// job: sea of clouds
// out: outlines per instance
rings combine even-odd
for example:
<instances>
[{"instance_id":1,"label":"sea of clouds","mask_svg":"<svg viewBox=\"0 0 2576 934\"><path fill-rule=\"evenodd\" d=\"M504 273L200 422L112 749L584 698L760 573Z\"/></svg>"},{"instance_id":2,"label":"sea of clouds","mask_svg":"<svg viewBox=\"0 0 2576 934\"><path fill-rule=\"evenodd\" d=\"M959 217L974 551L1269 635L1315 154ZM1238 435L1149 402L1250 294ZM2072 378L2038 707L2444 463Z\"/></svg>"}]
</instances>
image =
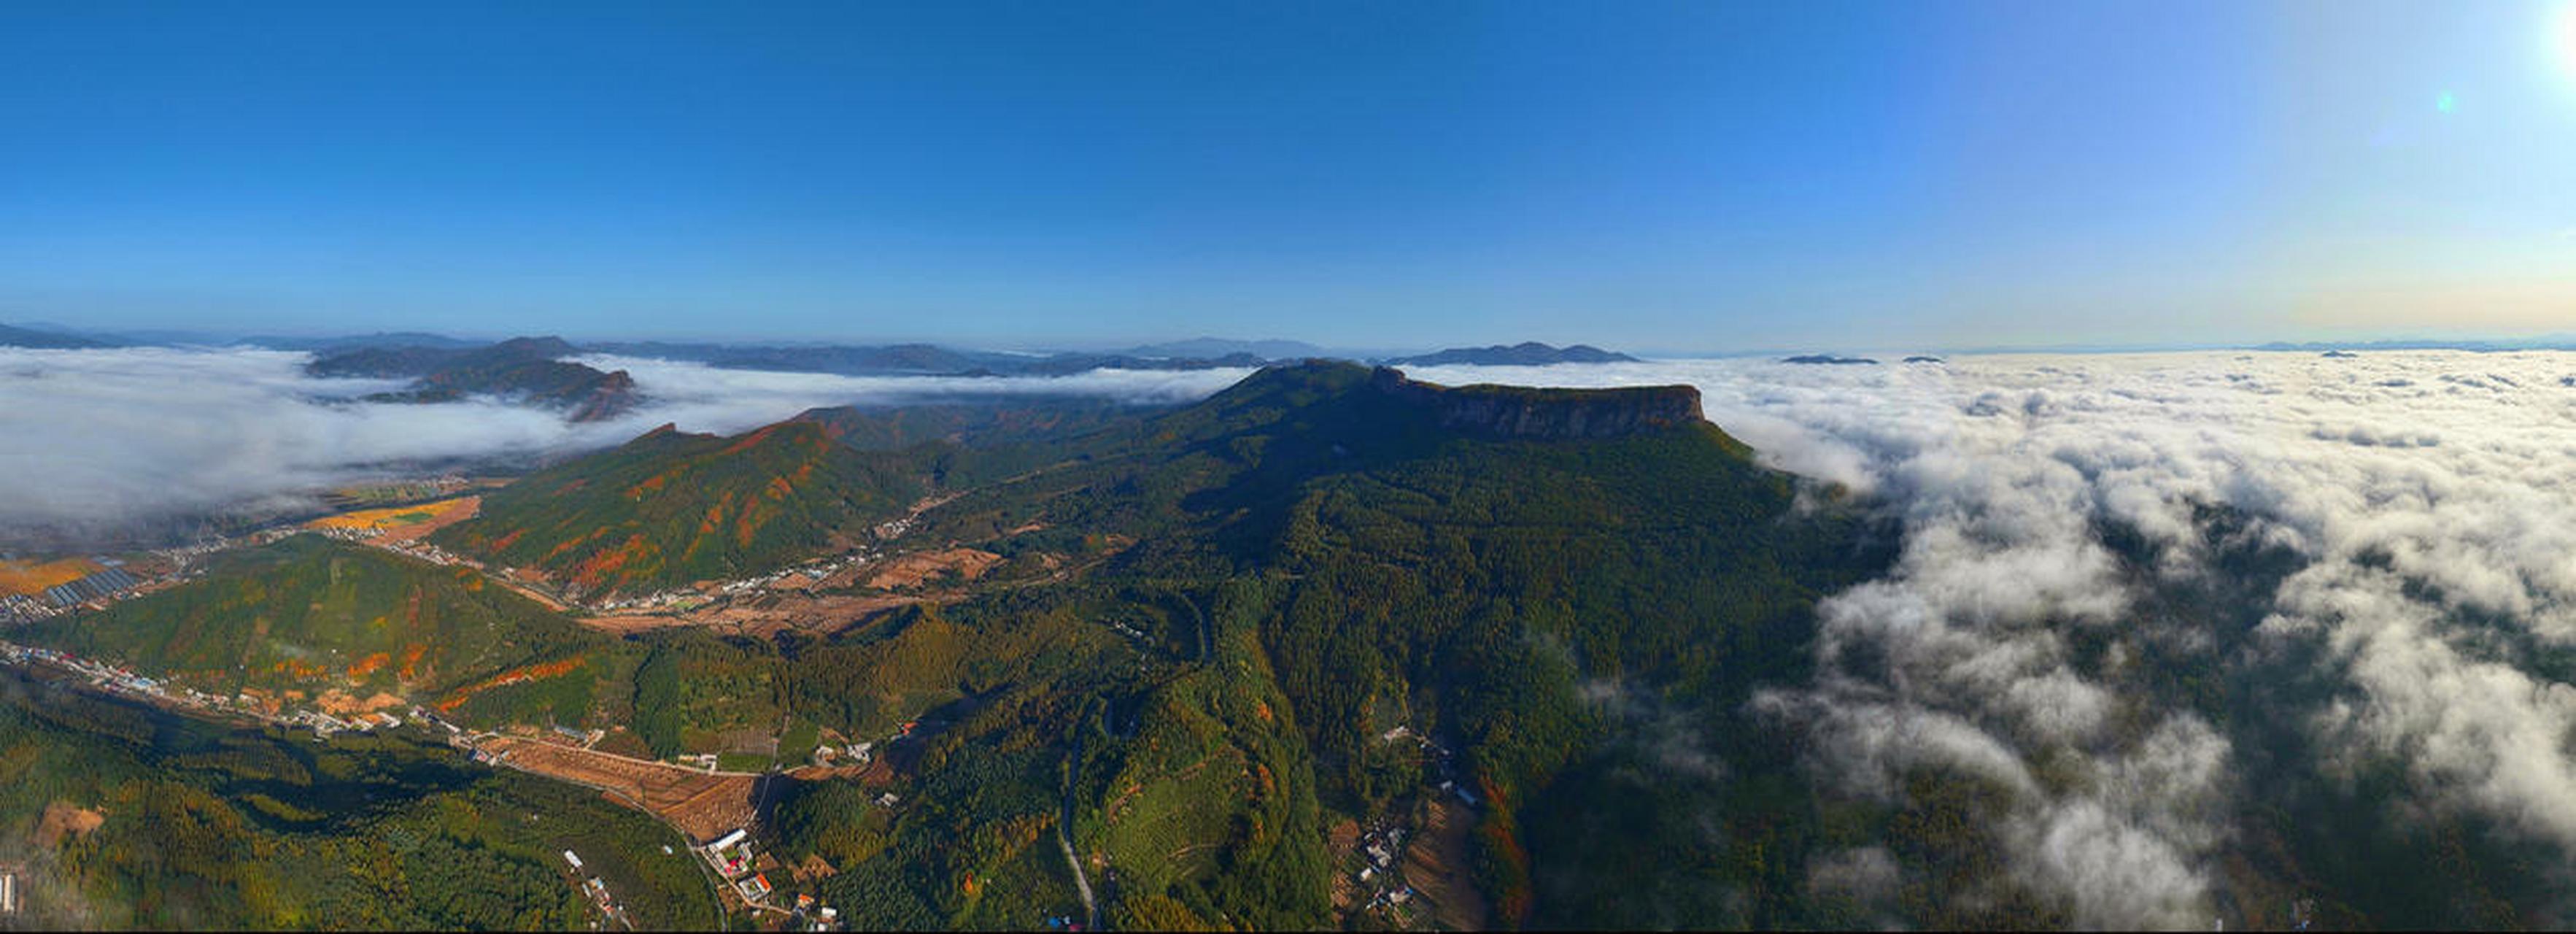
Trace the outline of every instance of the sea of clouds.
<instances>
[{"instance_id":1,"label":"sea of clouds","mask_svg":"<svg viewBox=\"0 0 2576 934\"><path fill-rule=\"evenodd\" d=\"M2293 779L2332 783L2387 762L2404 772L2416 814L2469 813L2563 853L2576 852L2576 688L2533 673L2520 647L2556 651L2576 644L2576 354L2425 351L2329 358L2306 354L1997 355L1919 364L1816 366L1743 359L1542 367L1422 367L1410 374L1430 382L1600 386L1688 383L1702 390L1707 416L1779 468L1864 493L1905 520L1901 559L1887 576L1828 597L1820 611L1816 677L1761 693L1757 713L1801 731L1818 779L1851 796L1893 797L1907 771L1929 766L1977 776L2005 792L2008 812L1996 830L2018 879L2061 897L2082 926L2204 926L2224 911L2231 814L2249 793L2245 768L2268 751L2242 747L2227 727L2148 692L2157 659L2242 667L2295 659L2330 685L2312 705L2282 712L2312 750ZM571 426L552 413L491 402L390 406L345 401L390 383L309 379L300 353L135 349L0 352L0 527L100 521L298 496L402 462L485 455L543 456L614 444L668 420L695 431L736 432L817 406L972 393L1054 393L1178 403L1217 391L1244 371L1098 372L1059 378L871 378L724 370L667 361L590 357L594 365L629 370L654 403L616 422ZM2220 552L2290 555L2233 633L2168 598L2224 573ZM1883 893L1902 881L1888 852L1865 846L1815 860L1813 886ZM2214 539L2211 508L2242 517ZM2125 557L2104 534L2127 530Z\"/></svg>"},{"instance_id":2,"label":"sea of clouds","mask_svg":"<svg viewBox=\"0 0 2576 934\"><path fill-rule=\"evenodd\" d=\"M79 540L83 532L109 533L136 523L218 512L264 512L291 507L336 484L419 472L420 466L492 458L541 459L614 445L669 421L688 431L731 433L794 416L807 408L962 395L1062 395L1106 397L1153 404L1198 398L1240 379L1247 371L1137 372L1107 370L1055 378L874 378L714 369L695 363L616 357L581 358L605 369L627 369L650 402L618 420L572 424L555 412L487 399L438 404L356 402L365 394L401 388L405 380L316 379L303 373L307 354L259 350L156 348L92 350L0 349L0 542L42 530L49 541Z\"/></svg>"},{"instance_id":3,"label":"sea of clouds","mask_svg":"<svg viewBox=\"0 0 2576 934\"><path fill-rule=\"evenodd\" d=\"M1892 797L1905 770L1929 764L1980 776L2010 792L2010 815L1998 829L2018 878L2064 897L2080 926L2206 926L2225 913L2220 853L2231 844L2230 809L2249 789L2242 767L2267 750L2239 749L2216 724L2151 695L2141 658L2190 659L2211 669L2290 663L2327 684L2310 707L2280 711L2316 753L2277 781L2347 782L2355 769L2393 764L2407 776L2406 813L2350 815L2363 822L2465 812L2562 853L2576 852L2576 688L2529 672L2529 650L2560 651L2576 641L2576 353L2395 352L2350 356L2223 353L1956 357L1946 363L1824 366L1737 359L1539 368L1419 368L1420 380L1586 386L1688 383L1702 389L1707 415L1777 467L1874 494L1906 519L1902 555L1892 573L1823 602L1815 682L1765 691L1755 706L1804 732L1817 777L1849 794ZM2226 604L2180 613L2164 595L2210 585L2219 549L2291 555L2287 576L2247 601L2250 631L2225 632ZM1820 860L1817 885L1890 888L1896 881L1889 854L1872 846ZM2103 529L2127 529L2146 556L2120 560ZM2204 519L2215 506L2244 518L2215 542ZM2078 639L2108 640L2112 649L2086 661L2071 646Z\"/></svg>"}]
</instances>

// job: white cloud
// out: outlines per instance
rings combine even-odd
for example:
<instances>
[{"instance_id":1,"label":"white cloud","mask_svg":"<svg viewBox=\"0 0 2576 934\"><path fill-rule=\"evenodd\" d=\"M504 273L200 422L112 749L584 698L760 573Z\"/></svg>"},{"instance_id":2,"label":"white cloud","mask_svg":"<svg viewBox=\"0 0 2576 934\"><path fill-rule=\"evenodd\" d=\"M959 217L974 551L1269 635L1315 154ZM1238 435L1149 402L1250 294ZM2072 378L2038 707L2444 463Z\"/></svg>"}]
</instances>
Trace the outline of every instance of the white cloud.
<instances>
[{"instance_id":1,"label":"white cloud","mask_svg":"<svg viewBox=\"0 0 2576 934\"><path fill-rule=\"evenodd\" d=\"M1935 764L2014 789L2005 841L2028 883L2060 896L2082 926L2208 925L2224 883L2211 867L2229 837L2224 800L2237 794L2228 740L2194 713L2161 709L2134 663L2143 645L2209 647L2213 622L2155 609L2155 588L2216 574L2195 509L2230 506L2251 520L2239 538L2290 551L2302 567L2274 594L2256 649L2285 659L2296 645L2321 651L2338 701L2283 715L2320 741L2314 780L2339 781L2363 761L2404 770L2421 796L2408 812L2471 809L2563 849L2576 850L2576 689L2529 670L2505 646L2576 647L2576 379L2576 353L2377 352L2350 358L2248 353L1953 357L1947 366L1801 366L1751 359L1540 368L1415 368L1416 379L1591 386L1691 383L1702 390L1710 419L1753 444L1770 465L1880 493L1907 521L1906 546L1892 573L1821 604L1818 680L1764 694L1761 708L1806 730L1820 776L1860 793L1891 795L1903 770ZM2105 521L2133 529L2151 551L2143 575L2123 569L2098 534ZM2068 648L2078 634L2112 644L2089 664Z\"/></svg>"},{"instance_id":2,"label":"white cloud","mask_svg":"<svg viewBox=\"0 0 2576 934\"><path fill-rule=\"evenodd\" d=\"M575 425L550 412L482 400L420 406L345 401L402 385L399 381L313 379L301 373L306 354L267 351L154 348L67 351L0 348L0 541L41 529L59 533L112 530L131 522L288 503L319 488L386 473L385 464L499 456L542 456L613 445L669 420L691 431L735 432L779 420L811 407L896 400L926 393L1087 395L1160 402L1208 394L1240 378L1245 371L1149 372L1099 371L1057 378L865 378L710 369L696 364L616 358L596 361L630 371L653 402L615 421Z\"/></svg>"}]
</instances>

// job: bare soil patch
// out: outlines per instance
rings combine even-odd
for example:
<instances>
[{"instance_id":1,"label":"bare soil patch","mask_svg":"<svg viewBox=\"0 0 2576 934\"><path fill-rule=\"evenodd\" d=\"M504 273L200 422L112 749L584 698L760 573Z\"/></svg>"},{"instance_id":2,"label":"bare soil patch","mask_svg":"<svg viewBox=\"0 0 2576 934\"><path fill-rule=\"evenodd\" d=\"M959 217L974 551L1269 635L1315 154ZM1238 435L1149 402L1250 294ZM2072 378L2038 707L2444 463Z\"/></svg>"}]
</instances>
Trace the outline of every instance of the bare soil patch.
<instances>
[{"instance_id":1,"label":"bare soil patch","mask_svg":"<svg viewBox=\"0 0 2576 934\"><path fill-rule=\"evenodd\" d=\"M102 811L81 808L59 799L48 804L42 814L33 835L36 846L40 849L50 849L67 837L76 838L83 837L103 826L106 816Z\"/></svg>"},{"instance_id":2,"label":"bare soil patch","mask_svg":"<svg viewBox=\"0 0 2576 934\"><path fill-rule=\"evenodd\" d=\"M314 702L325 713L338 717L371 714L379 711L407 707L408 703L401 698L389 693L380 692L370 697L360 699L347 692L335 689L324 692Z\"/></svg>"},{"instance_id":3,"label":"bare soil patch","mask_svg":"<svg viewBox=\"0 0 2576 934\"><path fill-rule=\"evenodd\" d=\"M1361 903L1360 892L1350 873L1339 869L1356 849L1361 834L1358 821L1346 818L1331 826L1327 835L1327 865L1334 867L1331 888L1332 903L1337 912L1347 912Z\"/></svg>"},{"instance_id":4,"label":"bare soil patch","mask_svg":"<svg viewBox=\"0 0 2576 934\"><path fill-rule=\"evenodd\" d=\"M704 842L751 823L756 813L755 795L758 776L746 773L708 773L666 764L516 737L499 737L484 742L484 749L503 757L505 762L524 770L601 789L627 805L636 806L671 824L695 842Z\"/></svg>"},{"instance_id":5,"label":"bare soil patch","mask_svg":"<svg viewBox=\"0 0 2576 934\"><path fill-rule=\"evenodd\" d=\"M895 589L917 587L944 572L954 571L960 581L972 581L1003 560L999 554L972 548L954 548L941 551L907 554L871 565L865 586L883 589Z\"/></svg>"}]
</instances>

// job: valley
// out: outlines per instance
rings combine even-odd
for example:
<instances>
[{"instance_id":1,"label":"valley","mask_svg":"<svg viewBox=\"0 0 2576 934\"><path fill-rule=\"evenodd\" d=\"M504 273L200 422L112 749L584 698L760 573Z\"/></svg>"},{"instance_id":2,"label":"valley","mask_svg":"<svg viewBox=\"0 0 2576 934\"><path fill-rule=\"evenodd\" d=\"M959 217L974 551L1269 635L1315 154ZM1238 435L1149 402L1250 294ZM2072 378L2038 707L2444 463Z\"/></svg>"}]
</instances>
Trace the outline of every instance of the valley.
<instances>
[{"instance_id":1,"label":"valley","mask_svg":"<svg viewBox=\"0 0 2576 934\"><path fill-rule=\"evenodd\" d=\"M173 706L332 733L422 730L479 761L595 790L701 844L741 827L778 862L727 902L778 923L801 896L858 924L999 924L1036 909L1123 926L1199 923L1307 925L1345 914L1416 926L1452 925L1513 910L1516 880L1477 868L1510 819L1463 792L1542 781L1586 727L1579 716L1510 735L1440 717L1441 767L1411 777L1349 737L1387 732L1384 710L1506 703L1492 677L1541 663L1510 628L1469 622L1404 591L1461 577L1529 542L1646 519L1636 561L1710 528L1629 509L1614 460L1742 477L1741 491L1690 509L1786 509L1790 484L1743 461L1738 446L1658 397L1647 419L1622 421L1623 394L1455 395L1344 363L1275 368L1198 405L1074 417L853 411L809 416L727 439L662 431L495 486L415 503L359 508L238 538L192 555L187 571L8 634L114 688ZM1334 908L1328 813L1416 830L1380 841L1366 903ZM1367 500L1436 510L1405 521L1491 539L1491 555L1392 538L1338 493L1357 482L1413 492ZM1427 630L1333 636L1303 628L1369 626L1362 601L1325 592L1389 586ZM1357 639L1425 640L1410 669L1359 665L1320 681L1314 667ZM1473 465L1498 456L1524 462L1516 494L1470 490L1503 477ZM1392 564L1470 562L1421 577L1386 577ZM1425 652L1501 655L1460 670Z\"/></svg>"}]
</instances>

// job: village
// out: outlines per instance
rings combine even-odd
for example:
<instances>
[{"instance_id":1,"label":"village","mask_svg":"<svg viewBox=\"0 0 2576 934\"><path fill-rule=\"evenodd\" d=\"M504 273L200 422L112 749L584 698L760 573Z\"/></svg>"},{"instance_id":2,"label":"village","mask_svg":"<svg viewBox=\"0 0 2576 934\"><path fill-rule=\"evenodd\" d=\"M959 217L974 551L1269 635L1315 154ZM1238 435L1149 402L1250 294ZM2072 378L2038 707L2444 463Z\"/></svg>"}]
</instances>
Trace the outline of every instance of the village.
<instances>
[{"instance_id":1,"label":"village","mask_svg":"<svg viewBox=\"0 0 2576 934\"><path fill-rule=\"evenodd\" d=\"M1346 825L1331 836L1342 861L1334 886L1336 906L1348 917L1361 917L1399 930L1482 928L1486 918L1485 908L1466 875L1467 832L1482 801L1459 779L1454 753L1445 744L1400 724L1377 736L1379 743L1414 747L1425 765L1423 785L1405 801L1361 823Z\"/></svg>"},{"instance_id":2,"label":"village","mask_svg":"<svg viewBox=\"0 0 2576 934\"><path fill-rule=\"evenodd\" d=\"M871 802L884 809L901 807L901 796L882 787L891 777L883 757L888 746L912 738L923 724L906 721L882 738L828 736L803 763L772 762L765 771L728 771L716 753L682 754L658 762L595 749L609 730L517 726L507 731L473 730L417 703L402 709L324 709L323 699L249 691L221 695L147 675L120 664L0 639L0 664L65 673L91 689L184 713L306 732L319 742L341 733L416 727L463 751L471 761L589 787L650 815L679 832L729 908L764 916L772 930L840 930L842 912L801 892L782 904L772 874L785 872L808 884L831 872L830 868L783 865L758 847L760 817L782 774L817 779L855 777L877 787ZM131 556L57 559L57 574L81 573L35 594L0 593L0 626L31 623L98 609L203 577L208 558L235 549L261 546L307 533L471 571L591 626L603 621L591 613L663 617L680 626L736 600L774 593L809 595L819 587L860 583L859 573L885 559L878 546L862 546L761 575L582 603L533 572L490 564L428 543L427 532L474 514L477 496L361 508ZM601 927L632 929L634 923L609 887L575 851L561 853L568 880L599 913ZM936 570L944 554L897 562L896 576ZM874 527L879 542L902 536L915 522L907 516ZM407 493L453 495L464 484L424 483ZM344 507L384 502L385 496L335 498ZM1122 635L1139 640L1147 635L1130 623L1115 623Z\"/></svg>"},{"instance_id":3,"label":"village","mask_svg":"<svg viewBox=\"0 0 2576 934\"><path fill-rule=\"evenodd\" d=\"M775 859L757 849L754 838L761 808L774 785L773 774L717 772L710 756L697 768L625 757L590 749L604 731L563 730L551 737L471 731L416 705L401 716L386 710L363 716L336 716L310 707L272 711L250 695L224 697L166 683L121 666L83 658L67 652L0 641L0 662L24 669L48 669L73 676L92 689L182 712L310 731L317 742L342 732L363 732L412 726L432 731L480 765L524 771L593 788L662 820L690 842L690 850L716 879L725 902L735 908L772 916L778 930L822 931L841 930L839 910L802 893L787 907L770 903L776 891L768 874L782 869ZM603 880L592 874L575 851L562 852L575 885L609 923L632 931L633 922ZM817 753L816 763L871 762L874 742L863 742ZM901 800L889 791L876 797L878 806L895 807Z\"/></svg>"}]
</instances>

